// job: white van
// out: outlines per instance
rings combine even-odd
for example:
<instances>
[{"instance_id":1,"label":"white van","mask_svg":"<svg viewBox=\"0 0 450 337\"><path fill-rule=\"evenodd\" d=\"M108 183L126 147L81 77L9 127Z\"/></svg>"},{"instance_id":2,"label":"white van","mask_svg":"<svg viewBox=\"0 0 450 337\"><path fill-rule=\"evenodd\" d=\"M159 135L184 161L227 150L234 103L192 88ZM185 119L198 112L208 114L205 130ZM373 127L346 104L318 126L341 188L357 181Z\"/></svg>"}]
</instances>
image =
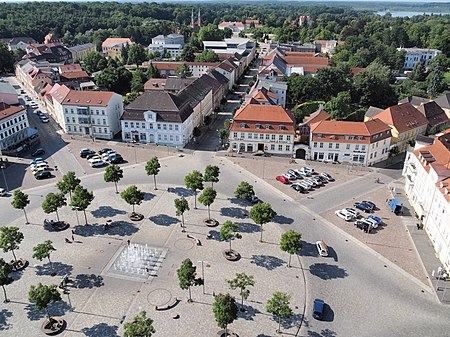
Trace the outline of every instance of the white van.
<instances>
[{"instance_id":1,"label":"white van","mask_svg":"<svg viewBox=\"0 0 450 337\"><path fill-rule=\"evenodd\" d=\"M325 257L329 256L328 255L328 246L323 242L325 241L320 240L316 242L316 247L320 256Z\"/></svg>"}]
</instances>

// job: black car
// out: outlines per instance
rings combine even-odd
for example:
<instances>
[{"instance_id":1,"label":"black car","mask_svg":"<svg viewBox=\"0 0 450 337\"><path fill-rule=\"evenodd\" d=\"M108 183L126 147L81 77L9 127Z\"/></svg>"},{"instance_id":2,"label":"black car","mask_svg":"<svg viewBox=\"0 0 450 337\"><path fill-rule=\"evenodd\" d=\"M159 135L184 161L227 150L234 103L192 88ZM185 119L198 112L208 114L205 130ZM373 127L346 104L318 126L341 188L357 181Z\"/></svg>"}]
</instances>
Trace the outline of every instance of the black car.
<instances>
[{"instance_id":1,"label":"black car","mask_svg":"<svg viewBox=\"0 0 450 337\"><path fill-rule=\"evenodd\" d=\"M44 171L37 173L34 177L38 180L50 178L51 176L51 172L49 171Z\"/></svg>"},{"instance_id":2,"label":"black car","mask_svg":"<svg viewBox=\"0 0 450 337\"><path fill-rule=\"evenodd\" d=\"M124 162L124 160L122 156L118 154L114 155L113 155L108 158L108 161L112 164L119 164Z\"/></svg>"},{"instance_id":3,"label":"black car","mask_svg":"<svg viewBox=\"0 0 450 337\"><path fill-rule=\"evenodd\" d=\"M304 193L305 192L305 188L300 185L296 184L294 184L290 186L290 187L300 193Z\"/></svg>"},{"instance_id":4,"label":"black car","mask_svg":"<svg viewBox=\"0 0 450 337\"><path fill-rule=\"evenodd\" d=\"M34 157L39 156L45 154L45 150L42 148L38 148L30 154Z\"/></svg>"},{"instance_id":5,"label":"black car","mask_svg":"<svg viewBox=\"0 0 450 337\"><path fill-rule=\"evenodd\" d=\"M363 211L367 213L371 213L373 209L371 205L367 203L363 202L358 202L354 204L354 207Z\"/></svg>"},{"instance_id":6,"label":"black car","mask_svg":"<svg viewBox=\"0 0 450 337\"><path fill-rule=\"evenodd\" d=\"M100 155L102 155L104 153L108 152L113 151L112 149L108 148L104 148L98 151L99 156Z\"/></svg>"},{"instance_id":7,"label":"black car","mask_svg":"<svg viewBox=\"0 0 450 337\"><path fill-rule=\"evenodd\" d=\"M95 150L94 152L93 150L86 148L80 150L80 156L81 158L85 158L89 155L91 155L95 154Z\"/></svg>"},{"instance_id":8,"label":"black car","mask_svg":"<svg viewBox=\"0 0 450 337\"><path fill-rule=\"evenodd\" d=\"M372 227L372 225L368 222L364 220L357 220L354 224L356 227L362 230L367 233L371 231Z\"/></svg>"}]
</instances>

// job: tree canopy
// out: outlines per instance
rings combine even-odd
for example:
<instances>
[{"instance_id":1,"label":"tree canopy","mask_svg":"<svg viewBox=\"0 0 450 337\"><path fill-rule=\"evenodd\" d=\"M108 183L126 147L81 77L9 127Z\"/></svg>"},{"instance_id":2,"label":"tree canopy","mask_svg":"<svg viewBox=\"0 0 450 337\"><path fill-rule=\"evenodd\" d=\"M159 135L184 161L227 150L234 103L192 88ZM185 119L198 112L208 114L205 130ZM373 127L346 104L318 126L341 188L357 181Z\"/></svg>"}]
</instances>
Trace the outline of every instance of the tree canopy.
<instances>
[{"instance_id":1,"label":"tree canopy","mask_svg":"<svg viewBox=\"0 0 450 337\"><path fill-rule=\"evenodd\" d=\"M93 192L88 190L84 188L80 185L79 185L75 187L75 188L70 206L83 211L85 218L85 222L87 226L88 223L86 214L86 210L95 198Z\"/></svg>"},{"instance_id":2,"label":"tree canopy","mask_svg":"<svg viewBox=\"0 0 450 337\"><path fill-rule=\"evenodd\" d=\"M18 227L8 226L0 227L0 247L4 253L11 251L13 255L15 263L17 259L13 250L17 250L24 237L23 233L20 231Z\"/></svg>"},{"instance_id":3,"label":"tree canopy","mask_svg":"<svg viewBox=\"0 0 450 337\"><path fill-rule=\"evenodd\" d=\"M260 242L262 242L263 225L271 221L277 214L272 208L270 204L266 203L261 203L253 206L250 211L250 217L256 224L260 225L261 229L261 233Z\"/></svg>"},{"instance_id":4,"label":"tree canopy","mask_svg":"<svg viewBox=\"0 0 450 337\"><path fill-rule=\"evenodd\" d=\"M25 208L30 202L28 195L24 193L20 190L15 190L13 193L13 199L11 203L14 208L19 209L23 209L24 213L27 225L29 223L25 209Z\"/></svg>"},{"instance_id":5,"label":"tree canopy","mask_svg":"<svg viewBox=\"0 0 450 337\"><path fill-rule=\"evenodd\" d=\"M158 175L161 166L159 162L158 157L154 156L149 160L147 162L145 168L147 175L153 175L154 183L154 189L157 190L156 179L156 175Z\"/></svg>"},{"instance_id":6,"label":"tree canopy","mask_svg":"<svg viewBox=\"0 0 450 337\"><path fill-rule=\"evenodd\" d=\"M45 213L47 214L55 212L57 216L57 220L60 221L58 211L58 209L66 205L66 199L63 194L64 193L56 193L49 192L51 193L47 194L42 204L42 208Z\"/></svg>"},{"instance_id":7,"label":"tree canopy","mask_svg":"<svg viewBox=\"0 0 450 337\"><path fill-rule=\"evenodd\" d=\"M29 291L28 296L29 301L33 303L38 310L45 309L48 317L50 320L50 316L48 312L48 305L53 302L61 301L61 295L58 291L56 285L44 285L40 283L36 286L31 286Z\"/></svg>"},{"instance_id":8,"label":"tree canopy","mask_svg":"<svg viewBox=\"0 0 450 337\"><path fill-rule=\"evenodd\" d=\"M130 322L126 322L124 325L124 337L151 337L155 332L153 325L153 320L146 317L146 311L142 311Z\"/></svg>"},{"instance_id":9,"label":"tree canopy","mask_svg":"<svg viewBox=\"0 0 450 337\"><path fill-rule=\"evenodd\" d=\"M214 202L217 195L217 192L211 187L206 187L203 191L201 195L199 197L199 202L208 207L208 217L209 221L211 219L210 212L210 205Z\"/></svg>"},{"instance_id":10,"label":"tree canopy","mask_svg":"<svg viewBox=\"0 0 450 337\"><path fill-rule=\"evenodd\" d=\"M196 209L197 208L196 204L197 198L197 190L201 190L204 188L203 185L203 177L202 173L197 170L194 170L194 171L186 175L184 178L185 183L186 187L194 192L194 196L195 204L194 208Z\"/></svg>"},{"instance_id":11,"label":"tree canopy","mask_svg":"<svg viewBox=\"0 0 450 337\"><path fill-rule=\"evenodd\" d=\"M133 185L126 188L122 193L121 191L120 195L124 201L131 205L132 205L133 213L135 212L135 205L140 205L144 199L145 195L145 193L137 188L135 185Z\"/></svg>"},{"instance_id":12,"label":"tree canopy","mask_svg":"<svg viewBox=\"0 0 450 337\"><path fill-rule=\"evenodd\" d=\"M114 165L110 165L105 169L104 176L104 181L107 182L114 182L116 191L116 193L120 193L118 191L117 184L123 177L123 171L118 165L112 164Z\"/></svg>"},{"instance_id":13,"label":"tree canopy","mask_svg":"<svg viewBox=\"0 0 450 337\"><path fill-rule=\"evenodd\" d=\"M290 299L289 295L285 293L276 291L271 298L267 302L266 310L270 313L274 315L278 318L278 332L280 332L281 324L281 318L285 318L290 317L293 313L289 303Z\"/></svg>"},{"instance_id":14,"label":"tree canopy","mask_svg":"<svg viewBox=\"0 0 450 337\"><path fill-rule=\"evenodd\" d=\"M217 323L219 327L225 329L225 336L229 335L227 334L227 326L237 319L237 308L234 297L229 294L217 294L214 299L213 308L213 312Z\"/></svg>"},{"instance_id":15,"label":"tree canopy","mask_svg":"<svg viewBox=\"0 0 450 337\"><path fill-rule=\"evenodd\" d=\"M302 248L301 234L293 230L289 230L281 235L280 244L280 249L285 252L289 253L289 258L288 267L292 266L290 265L292 254L295 254L299 252Z\"/></svg>"},{"instance_id":16,"label":"tree canopy","mask_svg":"<svg viewBox=\"0 0 450 337\"><path fill-rule=\"evenodd\" d=\"M13 281L13 277L12 279L9 275L13 270L13 266L5 261L3 258L0 258L0 286L2 286L4 294L4 303L10 302L9 301L6 293L5 286L11 284Z\"/></svg>"}]
</instances>

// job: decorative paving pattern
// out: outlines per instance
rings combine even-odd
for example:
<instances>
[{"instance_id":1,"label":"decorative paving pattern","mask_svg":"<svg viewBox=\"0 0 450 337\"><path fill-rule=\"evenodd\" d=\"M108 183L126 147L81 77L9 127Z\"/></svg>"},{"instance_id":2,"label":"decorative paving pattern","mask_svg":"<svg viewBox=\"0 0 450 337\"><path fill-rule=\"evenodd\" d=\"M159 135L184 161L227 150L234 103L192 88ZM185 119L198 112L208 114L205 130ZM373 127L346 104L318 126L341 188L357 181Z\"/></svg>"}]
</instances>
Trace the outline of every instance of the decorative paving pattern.
<instances>
[{"instance_id":1,"label":"decorative paving pattern","mask_svg":"<svg viewBox=\"0 0 450 337\"><path fill-rule=\"evenodd\" d=\"M159 268L166 254L167 250L151 247L146 244L144 245L135 243L131 243L125 246L112 264L109 269L109 273L125 276L145 279L151 276L156 276Z\"/></svg>"},{"instance_id":2,"label":"decorative paving pattern","mask_svg":"<svg viewBox=\"0 0 450 337\"><path fill-rule=\"evenodd\" d=\"M157 306L161 306L166 304L172 299L172 295L170 291L166 289L160 288L158 289L152 290L147 296L147 301L150 305Z\"/></svg>"},{"instance_id":3,"label":"decorative paving pattern","mask_svg":"<svg viewBox=\"0 0 450 337\"><path fill-rule=\"evenodd\" d=\"M180 249L178 250L186 251L191 249L194 247L194 243L193 241L189 239L182 238L177 240L176 240L174 244L175 248Z\"/></svg>"}]
</instances>

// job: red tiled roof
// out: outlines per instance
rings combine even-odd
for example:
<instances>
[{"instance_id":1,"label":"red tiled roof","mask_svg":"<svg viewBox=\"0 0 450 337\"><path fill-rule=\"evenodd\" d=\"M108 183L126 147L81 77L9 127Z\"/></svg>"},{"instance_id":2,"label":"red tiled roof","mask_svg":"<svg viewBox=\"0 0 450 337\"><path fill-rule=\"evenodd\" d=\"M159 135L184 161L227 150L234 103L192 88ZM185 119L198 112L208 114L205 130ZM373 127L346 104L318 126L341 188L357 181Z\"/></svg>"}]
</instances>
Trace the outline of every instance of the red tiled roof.
<instances>
[{"instance_id":1,"label":"red tiled roof","mask_svg":"<svg viewBox=\"0 0 450 337\"><path fill-rule=\"evenodd\" d=\"M127 43L128 44L133 44L132 40L129 38L108 38L102 43L102 47L110 47L119 44Z\"/></svg>"},{"instance_id":2,"label":"red tiled roof","mask_svg":"<svg viewBox=\"0 0 450 337\"><path fill-rule=\"evenodd\" d=\"M164 90L166 81L166 79L154 78L150 78L144 85L144 90Z\"/></svg>"},{"instance_id":3,"label":"red tiled roof","mask_svg":"<svg viewBox=\"0 0 450 337\"><path fill-rule=\"evenodd\" d=\"M428 124L428 122L424 115L413 106L409 103L402 103L404 104L395 105L388 108L378 113L375 117L387 124L395 127L399 133L402 133Z\"/></svg>"},{"instance_id":4,"label":"red tiled roof","mask_svg":"<svg viewBox=\"0 0 450 337\"><path fill-rule=\"evenodd\" d=\"M11 106L3 102L0 102L0 120L4 119L13 115L17 113L21 112L25 110L23 106Z\"/></svg>"},{"instance_id":5,"label":"red tiled roof","mask_svg":"<svg viewBox=\"0 0 450 337\"><path fill-rule=\"evenodd\" d=\"M67 79L87 78L89 78L89 76L86 71L81 70L79 71L73 71L65 72L61 73L61 76Z\"/></svg>"},{"instance_id":6,"label":"red tiled roof","mask_svg":"<svg viewBox=\"0 0 450 337\"><path fill-rule=\"evenodd\" d=\"M103 106L103 107L107 106L111 98L114 94L113 92L97 91L86 91L70 90L70 91L60 104L65 105L78 105L99 106Z\"/></svg>"}]
</instances>

